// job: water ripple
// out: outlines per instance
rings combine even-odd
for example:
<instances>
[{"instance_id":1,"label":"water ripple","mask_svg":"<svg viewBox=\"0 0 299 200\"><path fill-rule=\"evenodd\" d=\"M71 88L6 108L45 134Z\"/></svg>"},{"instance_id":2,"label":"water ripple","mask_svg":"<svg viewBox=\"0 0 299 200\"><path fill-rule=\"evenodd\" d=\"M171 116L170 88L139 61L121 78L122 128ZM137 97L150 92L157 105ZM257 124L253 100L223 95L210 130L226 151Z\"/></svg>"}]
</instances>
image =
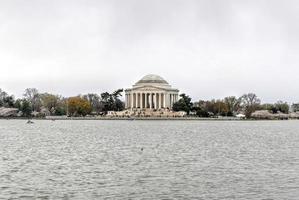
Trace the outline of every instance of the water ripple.
<instances>
[{"instance_id":1,"label":"water ripple","mask_svg":"<svg viewBox=\"0 0 299 200\"><path fill-rule=\"evenodd\" d=\"M45 121L37 121L32 125L28 125L22 120L0 120L0 199L174 199L298 199L299 193L299 121L216 122L196 121Z\"/></svg>"}]
</instances>

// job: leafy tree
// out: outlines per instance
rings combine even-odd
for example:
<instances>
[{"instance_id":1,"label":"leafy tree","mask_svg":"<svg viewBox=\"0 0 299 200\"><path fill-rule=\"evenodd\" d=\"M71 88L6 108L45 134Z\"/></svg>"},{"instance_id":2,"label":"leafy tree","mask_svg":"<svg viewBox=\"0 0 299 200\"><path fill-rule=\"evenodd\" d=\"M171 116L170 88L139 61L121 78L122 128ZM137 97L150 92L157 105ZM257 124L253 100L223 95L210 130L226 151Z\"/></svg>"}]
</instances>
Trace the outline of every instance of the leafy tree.
<instances>
[{"instance_id":1,"label":"leafy tree","mask_svg":"<svg viewBox=\"0 0 299 200\"><path fill-rule=\"evenodd\" d=\"M175 111L185 111L189 116L190 111L192 110L193 104L190 97L183 93L183 94L180 95L181 98L176 102L173 105L172 109Z\"/></svg>"},{"instance_id":2,"label":"leafy tree","mask_svg":"<svg viewBox=\"0 0 299 200\"><path fill-rule=\"evenodd\" d=\"M244 94L241 98L241 105L243 108L245 112L245 116L248 118L250 118L252 113L256 111L259 107L261 102L259 98L258 98L256 94L252 93L247 93L249 94Z\"/></svg>"},{"instance_id":3,"label":"leafy tree","mask_svg":"<svg viewBox=\"0 0 299 200\"><path fill-rule=\"evenodd\" d=\"M293 104L292 105L292 111L294 112L298 112L299 110L299 103L295 103Z\"/></svg>"},{"instance_id":4,"label":"leafy tree","mask_svg":"<svg viewBox=\"0 0 299 200\"><path fill-rule=\"evenodd\" d=\"M15 100L13 95L9 95L4 91L0 89L0 107L14 107Z\"/></svg>"},{"instance_id":5,"label":"leafy tree","mask_svg":"<svg viewBox=\"0 0 299 200\"><path fill-rule=\"evenodd\" d=\"M124 102L117 98L116 100L115 98L115 105L114 110L116 111L120 111L124 110L125 106Z\"/></svg>"},{"instance_id":6,"label":"leafy tree","mask_svg":"<svg viewBox=\"0 0 299 200\"><path fill-rule=\"evenodd\" d=\"M277 109L279 111L283 113L288 114L290 109L290 108L287 102L279 101L275 104L275 106Z\"/></svg>"},{"instance_id":7,"label":"leafy tree","mask_svg":"<svg viewBox=\"0 0 299 200\"><path fill-rule=\"evenodd\" d=\"M51 94L47 93L42 93L44 94L40 94L41 104L41 105L49 111L52 115L55 114L56 110L58 106L59 101L59 97L56 95Z\"/></svg>"},{"instance_id":8,"label":"leafy tree","mask_svg":"<svg viewBox=\"0 0 299 200\"><path fill-rule=\"evenodd\" d=\"M214 109L217 110L213 113L216 115L221 116L226 116L230 113L229 112L227 105L221 100L217 100L214 105ZM232 115L231 113L230 116Z\"/></svg>"},{"instance_id":9,"label":"leafy tree","mask_svg":"<svg viewBox=\"0 0 299 200\"><path fill-rule=\"evenodd\" d=\"M67 113L67 103L68 99L66 98L60 97L59 100L58 104L55 110L55 115L66 115Z\"/></svg>"},{"instance_id":10,"label":"leafy tree","mask_svg":"<svg viewBox=\"0 0 299 200\"><path fill-rule=\"evenodd\" d=\"M278 112L278 108L273 104L266 103L268 104L264 104L260 106L261 110L267 110L274 114L276 114Z\"/></svg>"},{"instance_id":11,"label":"leafy tree","mask_svg":"<svg viewBox=\"0 0 299 200\"><path fill-rule=\"evenodd\" d=\"M91 113L92 109L90 103L86 100L80 97L72 97L68 99L68 114L71 116L86 116L86 115Z\"/></svg>"},{"instance_id":12,"label":"leafy tree","mask_svg":"<svg viewBox=\"0 0 299 200\"><path fill-rule=\"evenodd\" d=\"M193 106L193 110L197 113L195 114L199 117L209 117L209 114L206 108L206 101L202 100L198 100L200 101L194 103Z\"/></svg>"},{"instance_id":13,"label":"leafy tree","mask_svg":"<svg viewBox=\"0 0 299 200\"><path fill-rule=\"evenodd\" d=\"M55 111L55 115L62 116L62 115L66 115L67 114L66 107L67 106L61 106L57 107Z\"/></svg>"},{"instance_id":14,"label":"leafy tree","mask_svg":"<svg viewBox=\"0 0 299 200\"><path fill-rule=\"evenodd\" d=\"M201 107L193 107L193 109L191 110L195 111L197 116L200 117L209 117L210 116L208 112L204 109Z\"/></svg>"},{"instance_id":15,"label":"leafy tree","mask_svg":"<svg viewBox=\"0 0 299 200\"><path fill-rule=\"evenodd\" d=\"M66 100L62 97L61 96L47 93L42 93L44 94L40 94L41 103L42 107L46 108L51 114L52 115L65 115L66 113Z\"/></svg>"},{"instance_id":16,"label":"leafy tree","mask_svg":"<svg viewBox=\"0 0 299 200\"><path fill-rule=\"evenodd\" d=\"M6 98L7 94L6 92L1 89L0 90L0 107L4 106L4 98Z\"/></svg>"},{"instance_id":17,"label":"leafy tree","mask_svg":"<svg viewBox=\"0 0 299 200\"><path fill-rule=\"evenodd\" d=\"M21 106L20 109L25 117L30 117L32 112L32 108L29 101L26 99L22 99L20 103Z\"/></svg>"},{"instance_id":18,"label":"leafy tree","mask_svg":"<svg viewBox=\"0 0 299 200\"><path fill-rule=\"evenodd\" d=\"M289 113L290 107L287 102L279 101L277 103L273 104L264 104L260 106L262 110L267 110L275 114L276 113L281 112L287 114Z\"/></svg>"},{"instance_id":19,"label":"leafy tree","mask_svg":"<svg viewBox=\"0 0 299 200\"><path fill-rule=\"evenodd\" d=\"M3 99L4 105L6 107L11 107L9 108L14 107L15 102L14 97L14 96L8 96Z\"/></svg>"},{"instance_id":20,"label":"leafy tree","mask_svg":"<svg viewBox=\"0 0 299 200\"><path fill-rule=\"evenodd\" d=\"M14 108L16 108L21 111L22 105L22 100L20 99L18 99L15 101Z\"/></svg>"},{"instance_id":21,"label":"leafy tree","mask_svg":"<svg viewBox=\"0 0 299 200\"><path fill-rule=\"evenodd\" d=\"M122 96L123 89L119 89L115 91L112 94L113 100L114 98L114 110L116 111L120 111L124 109L124 103L118 98Z\"/></svg>"},{"instance_id":22,"label":"leafy tree","mask_svg":"<svg viewBox=\"0 0 299 200\"><path fill-rule=\"evenodd\" d=\"M112 110L113 110L113 99L110 93L107 92L101 93L101 102L100 100L102 111L106 112Z\"/></svg>"},{"instance_id":23,"label":"leafy tree","mask_svg":"<svg viewBox=\"0 0 299 200\"><path fill-rule=\"evenodd\" d=\"M101 96L101 100L100 102L102 111L107 113L107 111L120 111L124 109L124 103L118 98L123 95L120 94L123 92L123 89L118 89L111 94L107 92L102 93Z\"/></svg>"}]
</instances>

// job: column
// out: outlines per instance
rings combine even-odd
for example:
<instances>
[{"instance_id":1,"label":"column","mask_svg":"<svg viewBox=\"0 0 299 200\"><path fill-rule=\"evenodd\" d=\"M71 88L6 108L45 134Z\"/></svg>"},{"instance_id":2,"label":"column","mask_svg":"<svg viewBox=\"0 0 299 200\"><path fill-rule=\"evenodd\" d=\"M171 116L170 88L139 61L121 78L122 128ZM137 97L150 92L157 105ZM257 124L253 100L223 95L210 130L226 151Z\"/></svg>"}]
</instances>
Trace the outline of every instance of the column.
<instances>
[{"instance_id":1,"label":"column","mask_svg":"<svg viewBox=\"0 0 299 200\"><path fill-rule=\"evenodd\" d=\"M161 95L162 94L158 93L157 94L158 106L157 104L159 110L161 107Z\"/></svg>"},{"instance_id":2,"label":"column","mask_svg":"<svg viewBox=\"0 0 299 200\"><path fill-rule=\"evenodd\" d=\"M138 107L138 93L136 93L135 96L136 100L135 105L137 109Z\"/></svg>"},{"instance_id":3,"label":"column","mask_svg":"<svg viewBox=\"0 0 299 200\"><path fill-rule=\"evenodd\" d=\"M162 101L162 108L163 108L167 107L165 105L165 93L162 93L163 98Z\"/></svg>"},{"instance_id":4,"label":"column","mask_svg":"<svg viewBox=\"0 0 299 200\"><path fill-rule=\"evenodd\" d=\"M154 93L151 93L151 99L152 105L152 109L156 108L155 107Z\"/></svg>"},{"instance_id":5,"label":"column","mask_svg":"<svg viewBox=\"0 0 299 200\"><path fill-rule=\"evenodd\" d=\"M125 108L127 108L128 103L127 98L127 94L125 94Z\"/></svg>"},{"instance_id":6,"label":"column","mask_svg":"<svg viewBox=\"0 0 299 200\"><path fill-rule=\"evenodd\" d=\"M174 101L174 94L172 92L171 98L172 96L171 102L172 100L171 107L173 107Z\"/></svg>"},{"instance_id":7,"label":"column","mask_svg":"<svg viewBox=\"0 0 299 200\"><path fill-rule=\"evenodd\" d=\"M172 97L173 97L172 102L172 106L175 102L175 94L173 94Z\"/></svg>"},{"instance_id":8,"label":"column","mask_svg":"<svg viewBox=\"0 0 299 200\"><path fill-rule=\"evenodd\" d=\"M140 93L140 107L142 110L143 106L143 93Z\"/></svg>"},{"instance_id":9,"label":"column","mask_svg":"<svg viewBox=\"0 0 299 200\"><path fill-rule=\"evenodd\" d=\"M160 101L159 103L160 99L159 93L156 93L156 100L157 104L156 102L156 108L159 109L160 105Z\"/></svg>"},{"instance_id":10,"label":"column","mask_svg":"<svg viewBox=\"0 0 299 200\"><path fill-rule=\"evenodd\" d=\"M151 110L152 106L152 93L150 93L149 96L149 105L150 103L149 107Z\"/></svg>"},{"instance_id":11,"label":"column","mask_svg":"<svg viewBox=\"0 0 299 200\"><path fill-rule=\"evenodd\" d=\"M145 107L145 93L142 94L143 98L143 102L142 100L143 106L144 109Z\"/></svg>"},{"instance_id":12,"label":"column","mask_svg":"<svg viewBox=\"0 0 299 200\"><path fill-rule=\"evenodd\" d=\"M134 108L137 108L136 104L137 102L137 96L135 92L134 95Z\"/></svg>"},{"instance_id":13,"label":"column","mask_svg":"<svg viewBox=\"0 0 299 200\"><path fill-rule=\"evenodd\" d=\"M137 108L137 93L134 93L135 97L134 95L134 101L135 99L134 104L134 108Z\"/></svg>"},{"instance_id":14,"label":"column","mask_svg":"<svg viewBox=\"0 0 299 200\"><path fill-rule=\"evenodd\" d=\"M147 93L145 93L145 108L147 108Z\"/></svg>"},{"instance_id":15,"label":"column","mask_svg":"<svg viewBox=\"0 0 299 200\"><path fill-rule=\"evenodd\" d=\"M134 107L135 103L134 105L135 98L134 97L134 93L132 92L131 96L132 94L132 108L134 108Z\"/></svg>"},{"instance_id":16,"label":"column","mask_svg":"<svg viewBox=\"0 0 299 200\"><path fill-rule=\"evenodd\" d=\"M139 93L136 93L137 99L136 104L136 108L140 107L139 106Z\"/></svg>"},{"instance_id":17,"label":"column","mask_svg":"<svg viewBox=\"0 0 299 200\"><path fill-rule=\"evenodd\" d=\"M158 93L158 108L161 109L162 105L161 107L162 102L161 104L162 97L161 99L161 93Z\"/></svg>"},{"instance_id":18,"label":"column","mask_svg":"<svg viewBox=\"0 0 299 200\"><path fill-rule=\"evenodd\" d=\"M133 93L131 91L130 95L130 99L131 109L133 109Z\"/></svg>"},{"instance_id":19,"label":"column","mask_svg":"<svg viewBox=\"0 0 299 200\"><path fill-rule=\"evenodd\" d=\"M166 93L163 93L163 99L164 103L163 101L163 107L166 108Z\"/></svg>"},{"instance_id":20,"label":"column","mask_svg":"<svg viewBox=\"0 0 299 200\"><path fill-rule=\"evenodd\" d=\"M159 110L161 107L161 93L157 93L158 107Z\"/></svg>"},{"instance_id":21,"label":"column","mask_svg":"<svg viewBox=\"0 0 299 200\"><path fill-rule=\"evenodd\" d=\"M157 97L156 93L153 93L153 102L154 106L153 104L155 110L156 108L157 110Z\"/></svg>"},{"instance_id":22,"label":"column","mask_svg":"<svg viewBox=\"0 0 299 200\"><path fill-rule=\"evenodd\" d=\"M143 107L144 109L146 105L145 104L145 93L143 93Z\"/></svg>"},{"instance_id":23,"label":"column","mask_svg":"<svg viewBox=\"0 0 299 200\"><path fill-rule=\"evenodd\" d=\"M132 107L132 94L130 92L129 96L129 100L130 104L129 105L131 109Z\"/></svg>"},{"instance_id":24,"label":"column","mask_svg":"<svg viewBox=\"0 0 299 200\"><path fill-rule=\"evenodd\" d=\"M167 96L167 100L168 108L170 108L170 94L168 92Z\"/></svg>"},{"instance_id":25,"label":"column","mask_svg":"<svg viewBox=\"0 0 299 200\"><path fill-rule=\"evenodd\" d=\"M161 103L161 108L165 108L165 99L164 101L165 97L164 93L161 93L161 98L162 96Z\"/></svg>"},{"instance_id":26,"label":"column","mask_svg":"<svg viewBox=\"0 0 299 200\"><path fill-rule=\"evenodd\" d=\"M160 106L159 105L160 109L163 108L163 93L161 93L159 94L160 98L159 102Z\"/></svg>"},{"instance_id":27,"label":"column","mask_svg":"<svg viewBox=\"0 0 299 200\"><path fill-rule=\"evenodd\" d=\"M130 97L128 93L127 95L127 99L128 103L127 101L127 107L130 108L130 98L128 97Z\"/></svg>"},{"instance_id":28,"label":"column","mask_svg":"<svg viewBox=\"0 0 299 200\"><path fill-rule=\"evenodd\" d=\"M168 93L165 93L165 108L169 107L168 103L169 105L168 97L169 99L169 97Z\"/></svg>"},{"instance_id":29,"label":"column","mask_svg":"<svg viewBox=\"0 0 299 200\"><path fill-rule=\"evenodd\" d=\"M156 101L155 105L155 109L158 109L159 104L158 99L158 93L155 93L155 103Z\"/></svg>"},{"instance_id":30,"label":"column","mask_svg":"<svg viewBox=\"0 0 299 200\"><path fill-rule=\"evenodd\" d=\"M143 93L144 98L143 101L143 107L144 109L146 105L145 104L145 93Z\"/></svg>"},{"instance_id":31,"label":"column","mask_svg":"<svg viewBox=\"0 0 299 200\"><path fill-rule=\"evenodd\" d=\"M129 109L130 105L130 102L129 93L127 99L128 97L128 104L127 104Z\"/></svg>"},{"instance_id":32,"label":"column","mask_svg":"<svg viewBox=\"0 0 299 200\"><path fill-rule=\"evenodd\" d=\"M139 107L142 108L142 93L139 93Z\"/></svg>"},{"instance_id":33,"label":"column","mask_svg":"<svg viewBox=\"0 0 299 200\"><path fill-rule=\"evenodd\" d=\"M133 92L132 94L132 108L136 107L135 106L135 96Z\"/></svg>"},{"instance_id":34,"label":"column","mask_svg":"<svg viewBox=\"0 0 299 200\"><path fill-rule=\"evenodd\" d=\"M143 107L141 105L141 101L142 97L140 92L139 94L139 108Z\"/></svg>"},{"instance_id":35,"label":"column","mask_svg":"<svg viewBox=\"0 0 299 200\"><path fill-rule=\"evenodd\" d=\"M140 107L140 93L135 94L137 95L137 99L136 108Z\"/></svg>"}]
</instances>

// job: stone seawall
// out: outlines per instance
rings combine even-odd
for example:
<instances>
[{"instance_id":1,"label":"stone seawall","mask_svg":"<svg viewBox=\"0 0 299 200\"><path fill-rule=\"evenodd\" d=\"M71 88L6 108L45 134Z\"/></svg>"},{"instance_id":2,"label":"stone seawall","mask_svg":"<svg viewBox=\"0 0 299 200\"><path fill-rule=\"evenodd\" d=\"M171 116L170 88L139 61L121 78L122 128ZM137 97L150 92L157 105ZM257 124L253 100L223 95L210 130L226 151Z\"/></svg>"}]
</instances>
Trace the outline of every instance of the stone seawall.
<instances>
[{"instance_id":1,"label":"stone seawall","mask_svg":"<svg viewBox=\"0 0 299 200\"><path fill-rule=\"evenodd\" d=\"M125 120L129 121L136 120L217 120L221 121L230 120L241 120L243 119L231 117L223 118L208 118L190 117L130 117L132 118L124 117L56 117L52 116L50 117L44 118L42 119L51 120Z\"/></svg>"}]
</instances>

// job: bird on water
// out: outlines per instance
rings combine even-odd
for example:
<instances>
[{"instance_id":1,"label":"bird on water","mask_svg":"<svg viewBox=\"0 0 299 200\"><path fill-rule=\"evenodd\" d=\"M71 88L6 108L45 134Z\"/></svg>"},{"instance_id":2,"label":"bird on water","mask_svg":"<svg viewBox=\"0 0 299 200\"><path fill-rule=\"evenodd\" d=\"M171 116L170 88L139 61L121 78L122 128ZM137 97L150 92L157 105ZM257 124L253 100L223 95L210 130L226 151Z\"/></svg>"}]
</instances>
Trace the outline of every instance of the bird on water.
<instances>
[{"instance_id":1,"label":"bird on water","mask_svg":"<svg viewBox=\"0 0 299 200\"><path fill-rule=\"evenodd\" d=\"M29 119L27 122L27 124L33 124L34 122Z\"/></svg>"}]
</instances>

